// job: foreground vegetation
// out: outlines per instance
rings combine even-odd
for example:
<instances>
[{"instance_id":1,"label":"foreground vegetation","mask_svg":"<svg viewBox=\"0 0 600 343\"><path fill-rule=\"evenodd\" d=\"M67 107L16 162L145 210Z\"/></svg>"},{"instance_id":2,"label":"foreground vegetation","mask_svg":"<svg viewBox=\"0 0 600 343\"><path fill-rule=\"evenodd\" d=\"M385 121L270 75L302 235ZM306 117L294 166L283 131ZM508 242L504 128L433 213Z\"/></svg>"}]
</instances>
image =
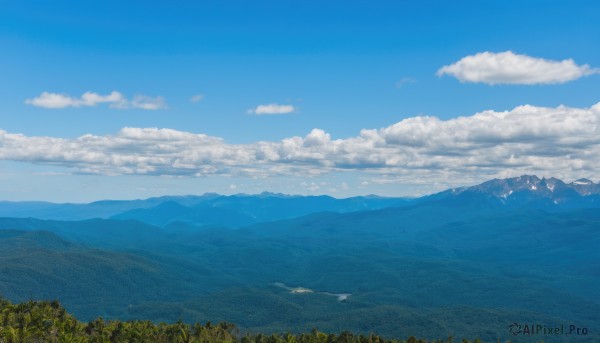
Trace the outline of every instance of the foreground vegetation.
<instances>
[{"instance_id":1,"label":"foreground vegetation","mask_svg":"<svg viewBox=\"0 0 600 343\"><path fill-rule=\"evenodd\" d=\"M207 342L275 343L282 342L286 343L339 342L350 343L355 342L359 343L390 342L401 343L452 342L452 339L433 341L422 340L411 337L406 340L385 339L375 335L354 335L344 331L338 335L325 333L314 330L310 333L294 335L289 333L282 335L246 334L242 335L233 324L224 322L214 325L209 322L203 325L197 323L191 326L181 322L173 324L155 323L148 321L106 321L100 318L88 323L80 322L67 312L57 301L49 302L30 301L18 304L14 304L0 298L0 342L137 342ZM472 343L463 339L462 343ZM476 339L473 343L481 342Z\"/></svg>"}]
</instances>

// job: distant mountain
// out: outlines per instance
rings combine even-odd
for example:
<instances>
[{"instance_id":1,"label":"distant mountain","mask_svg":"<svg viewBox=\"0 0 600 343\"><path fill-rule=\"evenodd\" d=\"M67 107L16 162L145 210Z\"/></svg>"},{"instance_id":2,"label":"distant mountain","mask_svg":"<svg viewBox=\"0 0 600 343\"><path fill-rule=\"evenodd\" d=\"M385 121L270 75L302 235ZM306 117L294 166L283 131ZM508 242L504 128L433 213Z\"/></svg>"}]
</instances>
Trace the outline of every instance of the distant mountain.
<instances>
[{"instance_id":1,"label":"distant mountain","mask_svg":"<svg viewBox=\"0 0 600 343\"><path fill-rule=\"evenodd\" d=\"M167 196L138 200L106 200L83 204L58 204L46 202L0 202L0 217L31 218L66 221L74 221L97 218L110 219L133 219L153 225L162 226L177 222L195 226L213 226L240 227L262 222L297 217L317 212L337 212L342 213L354 211L376 209L406 205L411 200L406 198L389 198L373 196L366 196L338 199L328 196L302 196L263 192L256 195L239 194L228 196L210 193L199 196Z\"/></svg>"},{"instance_id":2,"label":"distant mountain","mask_svg":"<svg viewBox=\"0 0 600 343\"><path fill-rule=\"evenodd\" d=\"M112 216L113 219L132 219L158 226L164 226L170 223L179 222L202 226L220 226L236 228L258 223L304 216L312 213L325 212L343 213L364 210L371 210L405 205L409 203L409 199L399 198L389 198L369 196L338 199L327 196L294 196L270 193L263 193L256 195L216 196L194 204L189 202L185 206L175 200L164 202L154 207L132 210Z\"/></svg>"},{"instance_id":3,"label":"distant mountain","mask_svg":"<svg viewBox=\"0 0 600 343\"><path fill-rule=\"evenodd\" d=\"M580 179L570 183L566 183L556 178L540 178L536 176L523 175L519 177L503 179L494 179L475 186L452 189L420 199L424 201L438 201L443 200L460 201L472 197L488 203L507 208L532 208L553 210L600 207L600 185L586 179Z\"/></svg>"},{"instance_id":4,"label":"distant mountain","mask_svg":"<svg viewBox=\"0 0 600 343\"><path fill-rule=\"evenodd\" d=\"M66 221L44 220L29 218L0 218L0 230L41 231L52 232L52 233L70 241L88 246L101 247L135 247L143 243L148 240L154 240L163 238L167 233L161 228L136 221L130 220L126 220L92 219L80 221Z\"/></svg>"},{"instance_id":5,"label":"distant mountain","mask_svg":"<svg viewBox=\"0 0 600 343\"><path fill-rule=\"evenodd\" d=\"M213 207L207 204L203 204L191 207L185 206L172 201L168 201L151 208L137 209L132 210L110 217L113 219L121 220L125 219L134 220L158 226L164 226L177 223L197 226L241 227L259 222L254 217L237 211L219 207Z\"/></svg>"},{"instance_id":6,"label":"distant mountain","mask_svg":"<svg viewBox=\"0 0 600 343\"><path fill-rule=\"evenodd\" d=\"M558 179L524 175L519 177L504 179L494 179L475 186L451 189L435 194L415 199L403 198L390 198L374 196L363 196L339 199L328 196L303 196L264 192L256 195L239 194L228 196L210 193L198 196L167 196L136 200L106 200L83 204L58 204L43 202L0 202L0 217L32 218L67 221L91 219L96 218L123 220L134 220L156 226L173 228L179 226L190 228L207 227L219 227L238 228L255 224L299 217L321 212L344 213L416 206L426 212L428 207L436 207L440 211L455 211L457 207L463 210L482 214L491 211L502 211L522 208L541 209L549 211L600 207L600 185L586 179L580 179L570 183L566 183Z\"/></svg>"},{"instance_id":7,"label":"distant mountain","mask_svg":"<svg viewBox=\"0 0 600 343\"><path fill-rule=\"evenodd\" d=\"M445 220L443 213L447 213L450 217L458 215L455 211L464 211L463 216L478 215L521 208L540 209L551 211L600 207L600 185L586 179L581 179L568 184L556 178L541 178L525 175L520 177L505 179L494 179L475 186L452 189L429 196L415 199L365 196L342 199L337 199L327 196L297 196L269 193L254 195L241 194L230 196L214 195L190 201L195 198L187 197L185 203L175 197L156 206L127 211L111 217L115 219L132 219L159 226L171 225L178 223L201 226L205 225L230 227L234 228L273 221L300 217L323 212L344 213L383 210L383 214L401 212L400 208L422 217L425 222L438 222L438 218L429 218L432 210L441 215L440 220Z\"/></svg>"},{"instance_id":8,"label":"distant mountain","mask_svg":"<svg viewBox=\"0 0 600 343\"><path fill-rule=\"evenodd\" d=\"M194 205L215 197L220 196L213 193L209 193L199 196L169 196L157 197L140 200L105 200L88 203L56 203L31 201L19 202L0 201L0 217L14 217L59 220L80 220L96 218L108 218L114 215L127 211L135 209L142 209L157 206L165 202L176 202L185 206Z\"/></svg>"}]
</instances>

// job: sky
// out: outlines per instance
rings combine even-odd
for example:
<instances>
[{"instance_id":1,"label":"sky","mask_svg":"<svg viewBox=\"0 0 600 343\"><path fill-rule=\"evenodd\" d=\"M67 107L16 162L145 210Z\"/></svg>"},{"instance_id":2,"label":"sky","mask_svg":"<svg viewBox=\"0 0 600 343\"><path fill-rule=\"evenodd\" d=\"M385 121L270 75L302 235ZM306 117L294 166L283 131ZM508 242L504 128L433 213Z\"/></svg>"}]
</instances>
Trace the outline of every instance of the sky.
<instances>
[{"instance_id":1,"label":"sky","mask_svg":"<svg viewBox=\"0 0 600 343\"><path fill-rule=\"evenodd\" d=\"M0 200L32 200L82 202L104 199L130 199L173 194L280 192L290 194L326 194L337 197L373 194L388 196L418 196L491 179L529 174L561 178L568 182L584 177L600 182L600 117L600 2L594 1L390 1L58 1L0 0Z\"/></svg>"}]
</instances>

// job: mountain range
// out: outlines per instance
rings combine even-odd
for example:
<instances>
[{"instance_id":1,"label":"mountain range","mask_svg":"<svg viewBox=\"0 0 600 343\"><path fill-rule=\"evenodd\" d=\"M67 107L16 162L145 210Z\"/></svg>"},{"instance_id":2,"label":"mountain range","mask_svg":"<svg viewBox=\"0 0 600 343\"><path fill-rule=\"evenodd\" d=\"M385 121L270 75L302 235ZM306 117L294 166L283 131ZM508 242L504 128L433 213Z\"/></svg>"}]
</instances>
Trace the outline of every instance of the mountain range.
<instances>
[{"instance_id":1,"label":"mountain range","mask_svg":"<svg viewBox=\"0 0 600 343\"><path fill-rule=\"evenodd\" d=\"M323 211L338 212L342 213L360 210L369 210L402 205L409 202L409 198L389 198L373 196L364 196L342 199L338 199L328 196L295 196L266 192L256 195L239 194L228 196L209 193L199 196L166 196L141 200L106 200L83 204L59 204L44 202L0 202L0 217L30 217L40 219L63 220L80 220L97 218L132 219L151 224L163 226L173 222L180 222L197 225L218 225L230 227L239 227L261 222L290 218Z\"/></svg>"},{"instance_id":2,"label":"mountain range","mask_svg":"<svg viewBox=\"0 0 600 343\"><path fill-rule=\"evenodd\" d=\"M525 175L520 177L505 179L494 179L475 186L451 189L431 196L435 198L452 198L471 196L487 197L491 201L495 201L507 207L516 208L537 208L549 210L588 207L597 207L600 200L600 185L586 179L581 179L568 183L555 178L541 178Z\"/></svg>"},{"instance_id":3,"label":"mountain range","mask_svg":"<svg viewBox=\"0 0 600 343\"><path fill-rule=\"evenodd\" d=\"M514 322L576 325L589 328L592 333L576 341L595 342L600 338L593 329L600 327L600 216L600 186L584 178L567 184L555 178L522 177L490 180L479 185L453 189L420 198L387 198L371 196L340 199L324 196L306 197L277 194L174 196L128 201L104 201L87 204L66 204L1 202L0 212L0 295L15 301L34 299L58 299L83 321L96 317L166 321L231 321L247 331L271 332L319 330L368 332L397 337L479 337L487 341L511 339L507 327ZM276 284L286 284L292 289L308 289L316 292L292 292ZM551 337L547 342L568 342L567 337ZM350 294L342 302L327 294Z\"/></svg>"},{"instance_id":4,"label":"mountain range","mask_svg":"<svg viewBox=\"0 0 600 343\"><path fill-rule=\"evenodd\" d=\"M589 207L596 207L600 199L600 185L586 179L581 179L568 183L555 178L541 178L525 175L520 177L505 179L494 179L475 186L450 189L436 194L419 198L393 198L370 195L339 199L328 196L298 196L264 192L256 195L239 194L228 196L212 193L208 193L198 196L166 196L137 200L106 200L83 204L66 203L60 204L45 202L16 202L0 201L0 216L60 220L80 220L97 218L110 219L132 219L155 225L164 226L172 222L182 222L198 225L218 225L230 227L241 227L256 223L297 217L318 212L337 212L342 213L365 210L374 210L392 207L399 207L413 203L454 200L462 200L471 197L486 199L490 204L512 208L538 208L548 210Z\"/></svg>"}]
</instances>

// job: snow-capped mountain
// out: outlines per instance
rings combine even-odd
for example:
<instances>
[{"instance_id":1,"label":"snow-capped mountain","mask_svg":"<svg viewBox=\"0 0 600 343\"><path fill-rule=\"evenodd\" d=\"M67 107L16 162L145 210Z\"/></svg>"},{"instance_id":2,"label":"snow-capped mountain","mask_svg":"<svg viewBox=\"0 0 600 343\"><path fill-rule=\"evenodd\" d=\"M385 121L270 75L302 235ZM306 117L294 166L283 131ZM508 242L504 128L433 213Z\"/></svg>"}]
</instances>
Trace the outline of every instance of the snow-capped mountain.
<instances>
[{"instance_id":1,"label":"snow-capped mountain","mask_svg":"<svg viewBox=\"0 0 600 343\"><path fill-rule=\"evenodd\" d=\"M502 205L523 207L530 206L539 208L550 207L570 208L577 207L600 207L600 185L588 179L579 179L570 183L566 183L559 179L553 178L540 178L534 175L524 175L519 177L503 179L494 179L475 186L451 189L436 195L437 198L461 198L482 196L489 201L497 201Z\"/></svg>"}]
</instances>

